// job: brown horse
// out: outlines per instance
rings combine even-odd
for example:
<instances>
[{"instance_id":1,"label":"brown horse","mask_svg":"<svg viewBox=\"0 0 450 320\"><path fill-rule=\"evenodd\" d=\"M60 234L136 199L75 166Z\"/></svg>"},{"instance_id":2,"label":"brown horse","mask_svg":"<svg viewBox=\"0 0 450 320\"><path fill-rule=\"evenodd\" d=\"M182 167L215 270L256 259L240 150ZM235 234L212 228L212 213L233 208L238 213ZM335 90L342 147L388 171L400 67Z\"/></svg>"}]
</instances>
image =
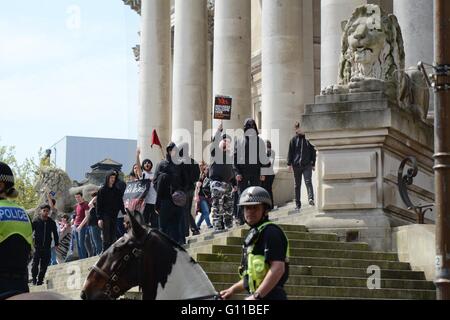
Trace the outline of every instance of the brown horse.
<instances>
[{"instance_id":1,"label":"brown horse","mask_svg":"<svg viewBox=\"0 0 450 320\"><path fill-rule=\"evenodd\" d=\"M131 288L137 286L142 288L143 300L210 299L216 298L218 294L202 268L198 264L186 251L186 250L160 231L143 227L137 220L134 215L128 212L131 225L131 229L107 250L103 254L98 261L92 268L84 284L81 295L82 299L90 300L105 299L116 299Z\"/></svg>"}]
</instances>

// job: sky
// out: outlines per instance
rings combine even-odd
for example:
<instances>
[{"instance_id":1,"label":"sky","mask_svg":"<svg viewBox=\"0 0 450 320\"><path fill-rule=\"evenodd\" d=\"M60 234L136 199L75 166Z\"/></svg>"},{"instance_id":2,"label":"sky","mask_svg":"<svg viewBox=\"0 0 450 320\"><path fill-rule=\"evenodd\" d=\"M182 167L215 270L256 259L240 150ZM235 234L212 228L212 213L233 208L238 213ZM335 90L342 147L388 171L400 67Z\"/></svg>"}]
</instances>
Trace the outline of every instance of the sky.
<instances>
[{"instance_id":1,"label":"sky","mask_svg":"<svg viewBox=\"0 0 450 320\"><path fill-rule=\"evenodd\" d=\"M120 0L22 0L4 2L0 12L0 145L15 146L17 159L21 163L25 158L36 157L40 148L49 148L65 136L74 136L137 139L138 67L132 49L139 41L139 15Z\"/></svg>"}]
</instances>

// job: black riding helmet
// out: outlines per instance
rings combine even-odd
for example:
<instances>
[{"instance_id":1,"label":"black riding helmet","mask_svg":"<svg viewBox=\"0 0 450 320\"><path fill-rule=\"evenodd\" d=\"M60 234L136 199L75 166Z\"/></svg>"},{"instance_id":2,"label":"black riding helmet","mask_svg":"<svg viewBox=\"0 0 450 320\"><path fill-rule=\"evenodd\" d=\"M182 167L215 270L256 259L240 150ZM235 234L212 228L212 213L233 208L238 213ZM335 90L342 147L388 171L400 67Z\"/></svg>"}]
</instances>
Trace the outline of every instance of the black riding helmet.
<instances>
[{"instance_id":1,"label":"black riding helmet","mask_svg":"<svg viewBox=\"0 0 450 320\"><path fill-rule=\"evenodd\" d=\"M18 196L18 192L17 191L14 187L15 182L13 173L10 167L6 163L2 162L0 162L0 182L2 182L6 185L4 190L0 190L0 193L5 193L7 197L9 197L14 198Z\"/></svg>"}]
</instances>

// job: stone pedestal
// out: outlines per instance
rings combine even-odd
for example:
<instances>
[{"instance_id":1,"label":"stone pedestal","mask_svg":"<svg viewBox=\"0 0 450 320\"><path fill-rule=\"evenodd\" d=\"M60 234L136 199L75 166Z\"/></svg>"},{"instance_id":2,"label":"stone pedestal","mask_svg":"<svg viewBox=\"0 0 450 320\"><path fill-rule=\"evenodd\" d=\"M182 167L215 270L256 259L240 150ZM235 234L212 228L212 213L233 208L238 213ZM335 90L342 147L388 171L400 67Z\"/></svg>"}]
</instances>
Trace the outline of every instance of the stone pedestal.
<instances>
[{"instance_id":1,"label":"stone pedestal","mask_svg":"<svg viewBox=\"0 0 450 320\"><path fill-rule=\"evenodd\" d=\"M383 93L363 93L357 94L318 96L315 104L306 106L302 121L307 137L318 151L317 168L318 179L317 192L317 201L318 211L304 218L306 225L311 229L332 231L347 239L367 242L376 250L391 250L391 228L408 224L415 223L416 216L405 207L401 200L397 184L397 173L401 160L408 156L415 156L418 162L419 173L410 189L410 195L413 203L424 203L433 202L434 197L433 164L433 127L419 120L409 113L392 104ZM433 215L427 214L426 222L431 223L434 219Z\"/></svg>"}]
</instances>

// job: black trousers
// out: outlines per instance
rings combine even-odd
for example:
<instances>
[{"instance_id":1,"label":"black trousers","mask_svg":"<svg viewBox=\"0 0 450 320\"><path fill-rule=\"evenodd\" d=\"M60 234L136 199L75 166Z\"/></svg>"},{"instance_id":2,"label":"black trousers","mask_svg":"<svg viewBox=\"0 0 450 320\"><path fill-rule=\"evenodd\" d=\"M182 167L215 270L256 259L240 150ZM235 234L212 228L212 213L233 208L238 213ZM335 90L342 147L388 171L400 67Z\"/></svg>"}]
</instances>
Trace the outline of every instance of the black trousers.
<instances>
[{"instance_id":1,"label":"black trousers","mask_svg":"<svg viewBox=\"0 0 450 320\"><path fill-rule=\"evenodd\" d=\"M304 178L308 194L308 199L310 200L314 200L314 194L312 182L312 167L310 164L309 166L303 167L299 166L295 166L293 167L295 182L295 193L296 205L297 207L301 207L301 191L302 175Z\"/></svg>"},{"instance_id":2,"label":"black trousers","mask_svg":"<svg viewBox=\"0 0 450 320\"><path fill-rule=\"evenodd\" d=\"M198 231L198 229L194 219L191 213L194 194L194 191L188 191L187 193L186 191L187 199L186 205L184 208L184 231L185 237L189 237L189 229L193 232Z\"/></svg>"},{"instance_id":3,"label":"black trousers","mask_svg":"<svg viewBox=\"0 0 450 320\"><path fill-rule=\"evenodd\" d=\"M117 215L114 217L109 217L111 216L104 217L103 222L102 234L103 238L103 251L106 251L117 239Z\"/></svg>"},{"instance_id":4,"label":"black trousers","mask_svg":"<svg viewBox=\"0 0 450 320\"><path fill-rule=\"evenodd\" d=\"M27 276L25 274L22 279L0 276L0 300L5 299L11 296L18 294L24 293L28 293L29 291Z\"/></svg>"},{"instance_id":5,"label":"black trousers","mask_svg":"<svg viewBox=\"0 0 450 320\"><path fill-rule=\"evenodd\" d=\"M33 257L32 266L32 276L33 282L35 282L42 283L44 279L51 257L51 252L50 248L36 248L36 250Z\"/></svg>"},{"instance_id":6,"label":"black trousers","mask_svg":"<svg viewBox=\"0 0 450 320\"><path fill-rule=\"evenodd\" d=\"M238 192L239 200L243 191L249 187L254 186L261 186L261 183L260 176L243 176L243 179L239 182L238 183ZM243 224L245 223L244 216L243 208L239 206L238 207L238 219L242 225Z\"/></svg>"},{"instance_id":7,"label":"black trousers","mask_svg":"<svg viewBox=\"0 0 450 320\"><path fill-rule=\"evenodd\" d=\"M146 224L151 226L153 228L159 229L160 227L159 216L156 212L155 210L155 206L156 205L147 203L145 206L144 213L144 220Z\"/></svg>"},{"instance_id":8,"label":"black trousers","mask_svg":"<svg viewBox=\"0 0 450 320\"><path fill-rule=\"evenodd\" d=\"M273 192L272 187L274 182L275 176L276 175L269 175L265 177L265 181L262 182L262 186L270 195L272 202L272 209L274 206Z\"/></svg>"}]
</instances>

